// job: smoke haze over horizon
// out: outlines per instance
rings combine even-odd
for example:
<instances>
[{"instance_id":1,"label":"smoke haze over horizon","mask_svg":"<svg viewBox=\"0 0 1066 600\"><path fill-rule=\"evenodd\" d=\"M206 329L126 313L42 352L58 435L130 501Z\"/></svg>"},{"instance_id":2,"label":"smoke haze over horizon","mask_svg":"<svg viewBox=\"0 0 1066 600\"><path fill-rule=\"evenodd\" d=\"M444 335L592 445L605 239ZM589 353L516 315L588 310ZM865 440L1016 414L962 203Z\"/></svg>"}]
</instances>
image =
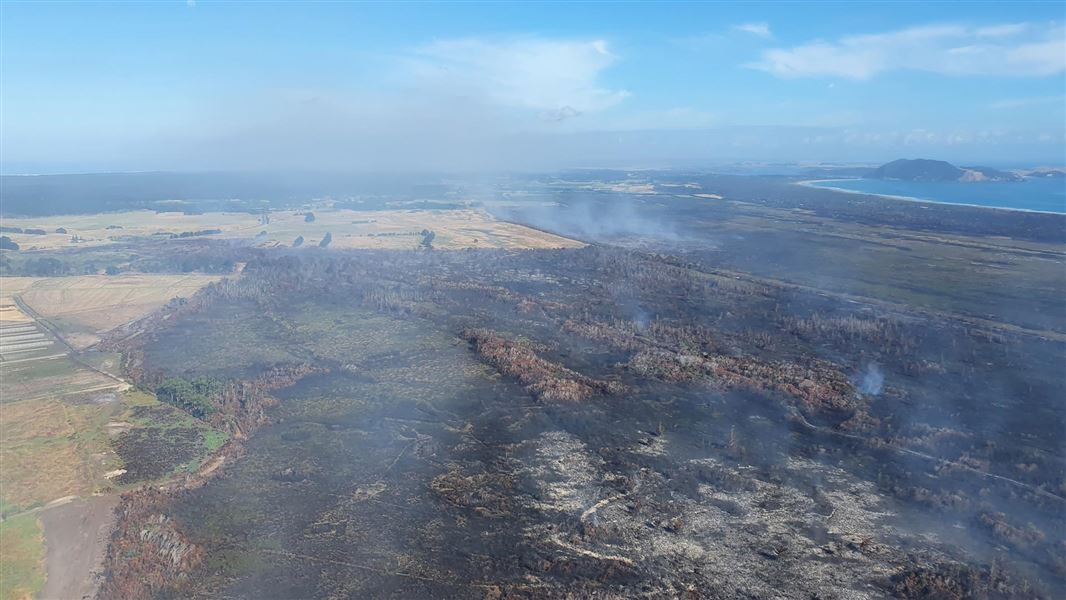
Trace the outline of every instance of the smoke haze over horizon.
<instances>
[{"instance_id":1,"label":"smoke haze over horizon","mask_svg":"<svg viewBox=\"0 0 1066 600\"><path fill-rule=\"evenodd\" d=\"M738 160L884 162L895 158L923 156L964 163L1062 165L1066 154L1066 39L1060 10L1049 4L1028 4L1021 21L1017 7L974 4L962 12L942 4L900 13L885 5L680 5L667 10L631 4L607 12L594 5L558 5L549 10L497 5L393 6L374 4L252 5L201 3L193 5L3 5L2 166L4 174L149 170L502 171L532 171L576 167L663 167Z\"/></svg>"}]
</instances>

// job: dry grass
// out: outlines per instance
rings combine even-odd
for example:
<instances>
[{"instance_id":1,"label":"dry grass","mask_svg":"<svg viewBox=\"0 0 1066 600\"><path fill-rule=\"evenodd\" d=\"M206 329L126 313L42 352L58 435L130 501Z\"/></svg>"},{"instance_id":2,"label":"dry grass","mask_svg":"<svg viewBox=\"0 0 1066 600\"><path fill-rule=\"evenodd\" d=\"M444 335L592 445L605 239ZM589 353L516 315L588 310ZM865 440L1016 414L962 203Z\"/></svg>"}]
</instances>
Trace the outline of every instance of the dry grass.
<instances>
[{"instance_id":1,"label":"dry grass","mask_svg":"<svg viewBox=\"0 0 1066 600\"><path fill-rule=\"evenodd\" d=\"M20 294L24 302L46 318L60 318L102 332L109 330L142 317L159 308L174 297L188 297L207 284L219 280L219 276L189 275L132 275L105 276L101 275L37 279Z\"/></svg>"},{"instance_id":2,"label":"dry grass","mask_svg":"<svg viewBox=\"0 0 1066 600\"><path fill-rule=\"evenodd\" d=\"M31 277L0 277L0 326L24 323L32 321L30 317L26 315L16 306L12 297L27 289L39 279Z\"/></svg>"},{"instance_id":3,"label":"dry grass","mask_svg":"<svg viewBox=\"0 0 1066 600\"><path fill-rule=\"evenodd\" d=\"M202 451L217 449L210 441L225 439L180 410L164 405L143 392L129 391L84 397L77 401L49 398L4 404L0 414L0 504L6 516L71 496L84 497L124 485L115 475L118 469L135 468L124 462L112 441L123 432L151 426L154 432L165 436L167 431L188 430L205 434ZM142 457L146 460L167 460L165 442L162 456ZM199 456L191 464L198 464ZM184 466L175 462L175 468Z\"/></svg>"},{"instance_id":4,"label":"dry grass","mask_svg":"<svg viewBox=\"0 0 1066 600\"><path fill-rule=\"evenodd\" d=\"M221 229L227 237L245 237L256 234L258 217L245 213L214 213L203 215L188 215L181 213L158 213L151 211L144 210L86 215L65 215L45 217L5 219L5 225L12 227L42 229L49 233L41 235L5 233L20 246L20 251L104 245L115 242L112 238L124 236L150 236L157 233L178 233L208 229ZM74 235L78 235L82 241L75 243L71 241ZM65 229L67 233L54 233L59 228ZM108 229L109 226L118 226L122 229Z\"/></svg>"},{"instance_id":5,"label":"dry grass","mask_svg":"<svg viewBox=\"0 0 1066 600\"><path fill-rule=\"evenodd\" d=\"M159 308L174 297L188 297L207 284L219 280L220 276L192 275L125 274L116 276L94 275L70 277L0 277L0 326L13 326L33 321L16 306L12 297L16 294L35 311L59 328L64 339L80 350L88 347L99 341L98 334L138 319Z\"/></svg>"},{"instance_id":6,"label":"dry grass","mask_svg":"<svg viewBox=\"0 0 1066 600\"><path fill-rule=\"evenodd\" d=\"M314 222L304 222L304 211L280 211L271 213L269 224L261 224L258 216L245 213L209 213L198 215L136 211L90 215L75 215L5 220L5 226L42 229L50 233L43 235L7 233L24 251L110 244L120 237L161 235L216 229L222 232L205 237L231 239L257 239L260 245L291 245L296 237L303 236L305 246L317 245L327 232L333 235L331 248L417 249L421 240L420 231L426 228L435 232L434 248L442 249L487 248L538 248L581 247L579 242L519 225L498 221L485 212L471 209L457 210L406 210L364 211L316 209ZM57 228L65 228L66 234L54 233ZM82 239L76 243L71 240L75 234ZM122 229L107 229L117 225Z\"/></svg>"},{"instance_id":7,"label":"dry grass","mask_svg":"<svg viewBox=\"0 0 1066 600\"><path fill-rule=\"evenodd\" d=\"M584 245L572 240L512 223L497 221L486 213L475 210L447 210L439 211L415 210L366 211L336 210L315 210L315 222L305 223L303 213L284 212L272 213L269 224L261 228L267 232L261 243L288 245L298 236L304 236L304 245L317 245L327 232L332 234L331 248L375 249L417 249L422 240L421 231L425 229L432 230L436 235L432 245L438 249L489 248L542 248L579 247Z\"/></svg>"},{"instance_id":8,"label":"dry grass","mask_svg":"<svg viewBox=\"0 0 1066 600\"><path fill-rule=\"evenodd\" d=\"M30 317L26 315L8 298L0 298L0 325L23 323L27 323L33 321Z\"/></svg>"},{"instance_id":9,"label":"dry grass","mask_svg":"<svg viewBox=\"0 0 1066 600\"><path fill-rule=\"evenodd\" d=\"M27 600L35 597L43 587L45 582L44 563L44 543L41 526L35 514L28 514L0 522L0 600Z\"/></svg>"},{"instance_id":10,"label":"dry grass","mask_svg":"<svg viewBox=\"0 0 1066 600\"><path fill-rule=\"evenodd\" d=\"M116 464L114 454L108 446L104 428L115 409L109 404L71 404L56 400L40 400L5 404L0 422L0 461L5 466L0 472L0 488L4 505L28 508L68 496L87 496L98 486L104 484L103 474Z\"/></svg>"},{"instance_id":11,"label":"dry grass","mask_svg":"<svg viewBox=\"0 0 1066 600\"><path fill-rule=\"evenodd\" d=\"M23 292L40 279L33 277L0 277L0 297L8 297Z\"/></svg>"}]
</instances>

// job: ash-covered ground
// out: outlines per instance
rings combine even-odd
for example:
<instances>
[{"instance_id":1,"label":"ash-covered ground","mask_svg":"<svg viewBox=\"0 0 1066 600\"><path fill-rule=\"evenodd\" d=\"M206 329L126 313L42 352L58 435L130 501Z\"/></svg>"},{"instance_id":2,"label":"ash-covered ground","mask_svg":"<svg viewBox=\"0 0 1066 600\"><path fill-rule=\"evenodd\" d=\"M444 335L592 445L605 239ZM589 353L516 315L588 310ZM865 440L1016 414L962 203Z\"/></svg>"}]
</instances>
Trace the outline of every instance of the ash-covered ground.
<instances>
[{"instance_id":1,"label":"ash-covered ground","mask_svg":"<svg viewBox=\"0 0 1066 600\"><path fill-rule=\"evenodd\" d=\"M178 378L218 382L202 417L232 432L240 445L210 477L184 487L128 499L112 546L102 595L258 598L433 597L956 598L1057 597L1066 591L1064 405L1063 259L1052 244L1035 240L987 240L962 232L895 229L830 220L816 224L811 212L752 224L749 205L714 223L706 213L707 244L693 240L697 220L673 233L618 231L584 236L593 246L572 250L424 252L284 252L204 246L247 263L239 278L212 287L112 343L126 353L129 372L146 388ZM843 267L775 272L823 254L829 244L848 250L849 274ZM771 245L779 228L782 259L756 269L742 249L755 238ZM1013 298L1039 308L1020 312L1003 303Z\"/></svg>"}]
</instances>

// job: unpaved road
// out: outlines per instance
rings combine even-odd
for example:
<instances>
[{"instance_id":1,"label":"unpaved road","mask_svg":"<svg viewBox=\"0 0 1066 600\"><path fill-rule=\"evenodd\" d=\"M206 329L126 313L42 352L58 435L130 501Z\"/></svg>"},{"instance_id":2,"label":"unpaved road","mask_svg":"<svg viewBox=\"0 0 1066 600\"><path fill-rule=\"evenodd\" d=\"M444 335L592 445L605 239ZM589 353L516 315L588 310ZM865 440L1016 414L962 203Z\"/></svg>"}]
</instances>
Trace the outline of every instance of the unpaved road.
<instances>
[{"instance_id":1,"label":"unpaved road","mask_svg":"<svg viewBox=\"0 0 1066 600\"><path fill-rule=\"evenodd\" d=\"M45 564L46 574L46 583L40 596L41 600L77 600L94 597L98 584L97 575L104 556L114 518L114 510L120 498L116 495L106 495L77 500L42 510L39 517L43 525L46 548Z\"/></svg>"}]
</instances>

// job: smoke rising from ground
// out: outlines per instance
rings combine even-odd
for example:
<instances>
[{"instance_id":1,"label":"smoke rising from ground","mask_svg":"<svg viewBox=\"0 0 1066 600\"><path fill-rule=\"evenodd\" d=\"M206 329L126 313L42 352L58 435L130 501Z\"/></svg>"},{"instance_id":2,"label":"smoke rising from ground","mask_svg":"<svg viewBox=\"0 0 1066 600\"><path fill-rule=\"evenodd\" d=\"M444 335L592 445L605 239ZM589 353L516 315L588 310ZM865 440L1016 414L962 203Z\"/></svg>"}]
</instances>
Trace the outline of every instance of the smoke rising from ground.
<instances>
[{"instance_id":1,"label":"smoke rising from ground","mask_svg":"<svg viewBox=\"0 0 1066 600\"><path fill-rule=\"evenodd\" d=\"M879 366L875 363L868 363L863 373L861 374L859 382L859 389L863 394L876 396L881 394L884 384L884 375Z\"/></svg>"},{"instance_id":2,"label":"smoke rising from ground","mask_svg":"<svg viewBox=\"0 0 1066 600\"><path fill-rule=\"evenodd\" d=\"M516 211L501 209L495 210L502 219L513 219L564 235L586 240L603 240L623 236L655 238L659 240L679 240L679 234L669 221L659 219L639 210L633 198L627 195L618 195L608 203L582 198L567 199L562 203L538 207L524 207Z\"/></svg>"}]
</instances>

